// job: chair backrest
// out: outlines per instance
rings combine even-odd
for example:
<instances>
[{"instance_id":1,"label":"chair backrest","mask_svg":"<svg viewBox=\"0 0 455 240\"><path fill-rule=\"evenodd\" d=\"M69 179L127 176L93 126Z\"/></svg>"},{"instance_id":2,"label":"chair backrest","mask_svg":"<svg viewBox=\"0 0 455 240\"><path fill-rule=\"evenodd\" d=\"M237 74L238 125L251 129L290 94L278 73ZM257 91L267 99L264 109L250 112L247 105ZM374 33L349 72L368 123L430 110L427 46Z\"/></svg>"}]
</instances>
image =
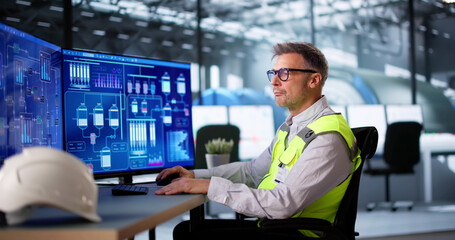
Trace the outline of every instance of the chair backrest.
<instances>
[{"instance_id":1,"label":"chair backrest","mask_svg":"<svg viewBox=\"0 0 455 240\"><path fill-rule=\"evenodd\" d=\"M218 138L223 138L228 141L232 139L234 142L234 146L232 151L230 155L230 162L235 162L239 160L239 147L240 131L238 127L233 125L206 125L199 129L196 135L195 163L195 169L203 169L207 168L206 159L205 155L207 152L205 148L205 144L210 140Z\"/></svg>"},{"instance_id":2,"label":"chair backrest","mask_svg":"<svg viewBox=\"0 0 455 240\"><path fill-rule=\"evenodd\" d=\"M355 223L357 215L358 197L360 179L364 162L373 157L376 151L378 139L378 130L374 127L360 127L356 128L351 128L356 138L358 147L361 151L361 163L357 169L353 174L347 190L340 204L334 223L334 227L343 233L347 237L350 239L355 239Z\"/></svg>"},{"instance_id":3,"label":"chair backrest","mask_svg":"<svg viewBox=\"0 0 455 240\"><path fill-rule=\"evenodd\" d=\"M420 137L422 129L422 125L417 122L397 122L390 124L387 128L384 147L384 159L387 164L395 171L409 172L413 172L413 166L420 161Z\"/></svg>"}]
</instances>

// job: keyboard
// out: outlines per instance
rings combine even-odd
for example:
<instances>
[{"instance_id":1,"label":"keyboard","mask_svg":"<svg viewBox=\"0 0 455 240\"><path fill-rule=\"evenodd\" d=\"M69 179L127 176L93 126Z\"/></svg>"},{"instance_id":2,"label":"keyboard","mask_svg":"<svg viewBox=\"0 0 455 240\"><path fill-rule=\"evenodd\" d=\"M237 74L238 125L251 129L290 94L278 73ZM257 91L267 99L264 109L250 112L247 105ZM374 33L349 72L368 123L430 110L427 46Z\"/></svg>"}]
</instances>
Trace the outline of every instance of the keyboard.
<instances>
[{"instance_id":1,"label":"keyboard","mask_svg":"<svg viewBox=\"0 0 455 240\"><path fill-rule=\"evenodd\" d=\"M146 187L139 186L128 184L117 184L112 190L112 195L117 195L115 196L122 195L146 195L148 192L148 188Z\"/></svg>"}]
</instances>

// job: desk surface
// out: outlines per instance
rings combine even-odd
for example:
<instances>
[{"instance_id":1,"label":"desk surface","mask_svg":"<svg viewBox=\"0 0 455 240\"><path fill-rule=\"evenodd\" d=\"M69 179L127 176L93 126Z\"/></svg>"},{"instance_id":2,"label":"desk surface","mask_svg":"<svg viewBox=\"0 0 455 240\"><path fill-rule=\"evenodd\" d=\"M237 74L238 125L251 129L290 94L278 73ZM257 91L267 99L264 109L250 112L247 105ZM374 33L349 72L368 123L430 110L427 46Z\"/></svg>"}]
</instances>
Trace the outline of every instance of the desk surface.
<instances>
[{"instance_id":1,"label":"desk surface","mask_svg":"<svg viewBox=\"0 0 455 240\"><path fill-rule=\"evenodd\" d=\"M148 183L149 191L148 195L122 196L111 196L111 187L105 186L99 186L99 192L98 213L102 219L102 222L96 223L89 222L73 214L53 208L38 208L26 222L18 226L12 226L0 228L0 239L32 239L36 240L47 239L124 239L133 237L136 234L146 230L155 228L159 224L169 220L185 212L202 205L206 200L205 195L195 194L185 194L169 196L157 196L153 192L160 187Z\"/></svg>"}]
</instances>

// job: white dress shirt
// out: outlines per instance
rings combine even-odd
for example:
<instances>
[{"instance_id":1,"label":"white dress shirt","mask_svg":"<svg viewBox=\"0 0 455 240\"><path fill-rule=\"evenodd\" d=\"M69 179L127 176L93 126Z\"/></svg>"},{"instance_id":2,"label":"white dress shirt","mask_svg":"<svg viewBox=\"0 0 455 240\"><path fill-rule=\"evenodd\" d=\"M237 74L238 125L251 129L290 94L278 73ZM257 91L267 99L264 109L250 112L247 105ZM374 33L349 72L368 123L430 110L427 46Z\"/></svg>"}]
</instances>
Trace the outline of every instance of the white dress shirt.
<instances>
[{"instance_id":1,"label":"white dress shirt","mask_svg":"<svg viewBox=\"0 0 455 240\"><path fill-rule=\"evenodd\" d=\"M278 183L273 190L256 189L262 179L269 171L272 161L272 151L277 138L276 134L270 145L259 157L248 162L236 162L205 170L195 170L195 178L211 178L207 195L209 199L225 205L242 214L253 217L275 219L283 219L291 217L308 206L345 180L353 170L354 164L349 158L349 154L344 140L340 134L334 133L328 133L316 137L306 148L300 156L283 182ZM290 128L288 143L293 139L300 130L323 115L334 112L329 106L325 95L309 108L295 117L289 116L285 122Z\"/></svg>"}]
</instances>

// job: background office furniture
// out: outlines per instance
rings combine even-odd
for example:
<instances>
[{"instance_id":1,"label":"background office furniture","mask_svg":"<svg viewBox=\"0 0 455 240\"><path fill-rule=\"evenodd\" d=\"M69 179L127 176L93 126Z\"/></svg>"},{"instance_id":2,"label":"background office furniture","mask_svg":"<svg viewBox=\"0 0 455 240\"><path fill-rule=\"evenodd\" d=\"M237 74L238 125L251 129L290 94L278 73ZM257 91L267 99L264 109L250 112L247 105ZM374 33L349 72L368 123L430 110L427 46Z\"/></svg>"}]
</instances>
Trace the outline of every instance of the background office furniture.
<instances>
[{"instance_id":1,"label":"background office furniture","mask_svg":"<svg viewBox=\"0 0 455 240\"><path fill-rule=\"evenodd\" d=\"M385 177L385 190L386 202L376 203L369 203L366 210L370 211L379 206L390 207L392 211L396 211L398 207L406 207L411 211L413 204L412 202L390 202L390 186L389 179L391 174L410 174L414 173L413 166L420 161L420 137L422 129L422 124L415 122L396 122L391 124L387 127L383 157L387 166L380 168L375 168L367 161L367 168L364 172L373 176L382 175Z\"/></svg>"},{"instance_id":2,"label":"background office furniture","mask_svg":"<svg viewBox=\"0 0 455 240\"><path fill-rule=\"evenodd\" d=\"M195 163L195 169L207 169L206 159L205 155L207 152L205 148L205 144L210 140L218 138L223 138L227 141L232 139L234 142L234 146L232 151L230 155L230 162L235 162L239 160L239 145L240 131L238 127L233 125L207 125L202 127L197 131L196 140Z\"/></svg>"},{"instance_id":3,"label":"background office furniture","mask_svg":"<svg viewBox=\"0 0 455 240\"><path fill-rule=\"evenodd\" d=\"M378 144L376 154L380 156L383 152L385 137L387 126L387 121L385 109L385 106L381 104L369 104L367 105L349 105L346 107L349 126L352 128L367 126L373 126L377 129L378 133Z\"/></svg>"},{"instance_id":4,"label":"background office furniture","mask_svg":"<svg viewBox=\"0 0 455 240\"><path fill-rule=\"evenodd\" d=\"M272 106L266 105L244 105L242 106L229 106L228 110L229 112L229 123L238 127L239 127L241 133L239 147L239 158L241 161L250 160L259 156L269 145L274 136L275 132L273 110Z\"/></svg>"},{"instance_id":5,"label":"background office furniture","mask_svg":"<svg viewBox=\"0 0 455 240\"><path fill-rule=\"evenodd\" d=\"M207 125L202 127L197 131L196 138L195 163L195 169L207 169L206 158L206 152L205 144L209 141L213 139L219 138L223 138L227 141L232 140L234 141L234 145L231 153L230 154L230 162L234 162L239 161L239 147L240 131L238 127L234 125ZM206 210L206 214L210 216L212 214L210 202L207 202Z\"/></svg>"},{"instance_id":6,"label":"background office furniture","mask_svg":"<svg viewBox=\"0 0 455 240\"><path fill-rule=\"evenodd\" d=\"M325 220L312 218L297 218L273 220L266 219L261 222L261 227L264 231L271 230L281 229L285 232L290 230L303 229L318 231L322 231L324 235L321 239L354 239L358 234L355 230L355 223L357 215L357 207L359 186L363 163L369 159L372 158L376 151L378 139L378 133L376 127L361 127L352 129L356 137L358 146L361 151L361 157L362 161L359 167L352 175L351 181L341 202L333 224Z\"/></svg>"},{"instance_id":7,"label":"background office furniture","mask_svg":"<svg viewBox=\"0 0 455 240\"><path fill-rule=\"evenodd\" d=\"M455 134L449 133L437 133L427 134L428 133L421 135L420 141L421 155L423 163L424 192L424 200L427 204L433 201L433 193L432 160L433 162L432 155L434 154L438 154L455 153Z\"/></svg>"},{"instance_id":8,"label":"background office furniture","mask_svg":"<svg viewBox=\"0 0 455 240\"><path fill-rule=\"evenodd\" d=\"M153 194L159 187L154 184L146 184L150 191L147 195L113 196L111 193L112 186L100 186L99 190L98 213L102 219L102 222L96 223L88 222L77 216L70 213L53 208L38 208L25 223L17 226L0 227L0 239L42 240L53 239L91 239L118 240L131 239L138 233L148 230L150 239L154 239L154 228L158 225L184 213L190 210L190 219L192 228L203 220L203 204L207 199L203 194L183 194L168 196L160 196Z\"/></svg>"},{"instance_id":9,"label":"background office furniture","mask_svg":"<svg viewBox=\"0 0 455 240\"><path fill-rule=\"evenodd\" d=\"M202 127L206 125L210 125L219 124L221 125L228 124L228 111L227 106L219 105L202 105L200 106L192 106L192 117L193 135L196 140L196 134L198 130Z\"/></svg>"}]
</instances>

